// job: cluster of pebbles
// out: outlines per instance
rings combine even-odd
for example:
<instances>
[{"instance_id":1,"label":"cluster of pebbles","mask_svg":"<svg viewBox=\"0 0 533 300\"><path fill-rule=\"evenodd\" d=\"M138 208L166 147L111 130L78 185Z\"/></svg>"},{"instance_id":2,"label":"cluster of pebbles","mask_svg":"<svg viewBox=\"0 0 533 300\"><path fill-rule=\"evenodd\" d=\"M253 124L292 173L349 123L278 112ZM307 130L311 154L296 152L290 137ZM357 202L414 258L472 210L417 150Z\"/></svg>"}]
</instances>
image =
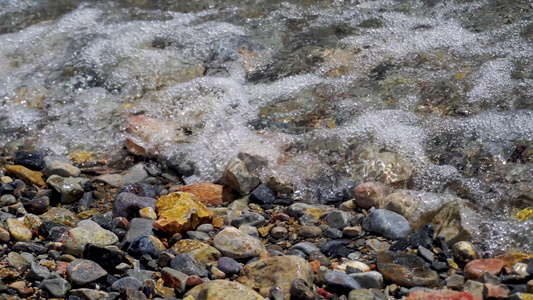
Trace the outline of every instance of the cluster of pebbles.
<instances>
[{"instance_id":1,"label":"cluster of pebbles","mask_svg":"<svg viewBox=\"0 0 533 300\"><path fill-rule=\"evenodd\" d=\"M533 255L519 252L508 253L489 259L464 235L453 232L456 221L448 215L445 223L440 217L415 227L413 222L400 213L406 201L389 202L385 208L379 201L384 185L370 182L357 186L354 199L332 205L300 203L291 198L291 189L274 180L264 184L238 168L229 167L222 184L202 183L182 185L177 174L154 163L140 163L119 174L105 174L105 167L81 169L60 158L46 157L40 153L18 152L0 159L0 299L40 298L99 299L334 299L533 299Z\"/></svg>"}]
</instances>

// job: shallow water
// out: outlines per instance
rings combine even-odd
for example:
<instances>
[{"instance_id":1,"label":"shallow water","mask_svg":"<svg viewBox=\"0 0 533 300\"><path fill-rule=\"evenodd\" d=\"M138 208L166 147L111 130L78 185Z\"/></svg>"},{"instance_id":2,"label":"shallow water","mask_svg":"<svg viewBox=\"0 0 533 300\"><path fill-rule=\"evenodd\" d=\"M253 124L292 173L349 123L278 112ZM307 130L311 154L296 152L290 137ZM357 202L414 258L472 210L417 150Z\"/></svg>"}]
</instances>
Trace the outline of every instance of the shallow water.
<instances>
[{"instance_id":1,"label":"shallow water","mask_svg":"<svg viewBox=\"0 0 533 300\"><path fill-rule=\"evenodd\" d=\"M428 206L456 195L468 200L479 214L472 221L480 228L477 238L489 251L518 246L531 251L533 219L519 224L511 216L514 210L533 205L533 105L533 4L526 0L444 1L223 1L170 1L142 0L96 1L34 1L0 0L0 150L38 149L57 156L89 151L98 159L112 161L129 136L126 120L141 115L160 121L164 130L148 139L154 157L171 165L186 161L194 165L194 174L184 177L185 182L218 181L227 163L241 151L266 156L269 166L261 173L264 180L273 175L294 185L295 196L309 202L333 203L350 197L355 184L373 179L418 190ZM529 150L517 154L521 146Z\"/></svg>"}]
</instances>

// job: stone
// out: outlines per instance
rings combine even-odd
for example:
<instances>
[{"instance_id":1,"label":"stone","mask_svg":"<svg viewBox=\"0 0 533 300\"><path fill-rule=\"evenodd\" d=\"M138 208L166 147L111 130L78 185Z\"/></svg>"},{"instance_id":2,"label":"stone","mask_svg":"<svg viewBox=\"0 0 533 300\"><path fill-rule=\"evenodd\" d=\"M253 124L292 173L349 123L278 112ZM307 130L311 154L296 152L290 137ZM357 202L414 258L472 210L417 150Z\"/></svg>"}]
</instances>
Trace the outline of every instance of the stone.
<instances>
[{"instance_id":1,"label":"stone","mask_svg":"<svg viewBox=\"0 0 533 300\"><path fill-rule=\"evenodd\" d=\"M284 227L278 226L276 226L271 228L270 233L271 236L276 239L280 239L286 236L288 232L286 228Z\"/></svg>"},{"instance_id":2,"label":"stone","mask_svg":"<svg viewBox=\"0 0 533 300\"><path fill-rule=\"evenodd\" d=\"M143 285L137 278L133 277L123 277L114 282L111 286L111 290L116 292L120 291L121 288L131 288L135 290L140 290L143 286Z\"/></svg>"},{"instance_id":3,"label":"stone","mask_svg":"<svg viewBox=\"0 0 533 300\"><path fill-rule=\"evenodd\" d=\"M479 259L468 262L464 269L464 275L466 280L471 279L475 280L479 278L485 271L491 274L495 275L499 275L504 265L503 260L499 259Z\"/></svg>"},{"instance_id":4,"label":"stone","mask_svg":"<svg viewBox=\"0 0 533 300\"><path fill-rule=\"evenodd\" d=\"M325 281L328 286L334 289L339 289L342 291L348 291L353 290L360 289L361 287L358 282L348 275L347 274L335 271L331 271L325 274Z\"/></svg>"},{"instance_id":5,"label":"stone","mask_svg":"<svg viewBox=\"0 0 533 300\"><path fill-rule=\"evenodd\" d=\"M260 185L250 193L250 202L255 203L262 205L264 205L273 204L277 198L275 194L271 189L264 185Z\"/></svg>"},{"instance_id":6,"label":"stone","mask_svg":"<svg viewBox=\"0 0 533 300\"><path fill-rule=\"evenodd\" d=\"M188 238L190 239L202 241L207 241L211 238L210 237L207 233L199 231L188 231L187 234Z\"/></svg>"},{"instance_id":7,"label":"stone","mask_svg":"<svg viewBox=\"0 0 533 300\"><path fill-rule=\"evenodd\" d=\"M410 233L410 226L408 221L402 216L394 212L382 209L374 209L365 219L362 223L363 227L366 231L378 233L382 235L387 238L395 240L397 239L404 238Z\"/></svg>"},{"instance_id":8,"label":"stone","mask_svg":"<svg viewBox=\"0 0 533 300\"><path fill-rule=\"evenodd\" d=\"M135 300L147 300L147 298L145 294L141 292L131 288L121 288L118 296L122 298L122 299Z\"/></svg>"},{"instance_id":9,"label":"stone","mask_svg":"<svg viewBox=\"0 0 533 300\"><path fill-rule=\"evenodd\" d=\"M25 278L31 280L36 280L41 281L46 278L50 275L50 272L47 267L41 265L37 263L32 261L30 265L30 269L29 270L27 274L26 272Z\"/></svg>"},{"instance_id":10,"label":"stone","mask_svg":"<svg viewBox=\"0 0 533 300\"><path fill-rule=\"evenodd\" d=\"M314 251L322 251L318 247L313 244L309 242L302 242L295 244L290 248L293 249L299 250L303 252L307 255Z\"/></svg>"},{"instance_id":11,"label":"stone","mask_svg":"<svg viewBox=\"0 0 533 300\"><path fill-rule=\"evenodd\" d=\"M362 208L367 209L371 207L375 207L379 208L380 201L389 193L390 189L383 184L378 182L369 182L363 183L358 185L355 189L355 202L357 206Z\"/></svg>"},{"instance_id":12,"label":"stone","mask_svg":"<svg viewBox=\"0 0 533 300\"><path fill-rule=\"evenodd\" d=\"M365 245L368 250L373 253L376 253L384 251L389 250L391 246L390 245L388 242L377 240L379 239L369 239L365 241Z\"/></svg>"},{"instance_id":13,"label":"stone","mask_svg":"<svg viewBox=\"0 0 533 300\"><path fill-rule=\"evenodd\" d=\"M143 182L136 182L131 184L121 187L117 193L117 194L126 193L134 194L140 197L142 197L155 198L157 195L156 191L148 184Z\"/></svg>"},{"instance_id":14,"label":"stone","mask_svg":"<svg viewBox=\"0 0 533 300\"><path fill-rule=\"evenodd\" d=\"M33 289L31 289L27 287L25 282L23 281L17 281L8 285L9 288L17 291L17 295L18 294L23 297L27 297L29 295L33 293Z\"/></svg>"},{"instance_id":15,"label":"stone","mask_svg":"<svg viewBox=\"0 0 533 300\"><path fill-rule=\"evenodd\" d=\"M319 296L305 280L301 278L298 278L293 281L291 285L290 290L291 299L302 300L312 300L321 298ZM281 291L281 288L278 289ZM285 299L283 298L281 297L281 299Z\"/></svg>"},{"instance_id":16,"label":"stone","mask_svg":"<svg viewBox=\"0 0 533 300\"><path fill-rule=\"evenodd\" d=\"M342 238L343 234L343 233L340 229L334 228L330 228L325 230L324 229L323 235L328 238L333 239L338 239Z\"/></svg>"},{"instance_id":17,"label":"stone","mask_svg":"<svg viewBox=\"0 0 533 300\"><path fill-rule=\"evenodd\" d=\"M4 165L5 168L9 176L15 177L20 179L29 185L35 185L41 187L45 185L45 183L42 177L42 173L37 171L33 171L23 166L19 165Z\"/></svg>"},{"instance_id":18,"label":"stone","mask_svg":"<svg viewBox=\"0 0 533 300\"><path fill-rule=\"evenodd\" d=\"M209 272L210 274L210 278L214 280L217 279L222 279L226 278L226 274L220 270L216 267L212 265Z\"/></svg>"},{"instance_id":19,"label":"stone","mask_svg":"<svg viewBox=\"0 0 533 300\"><path fill-rule=\"evenodd\" d=\"M308 226L302 226L298 232L298 235L303 237L310 238L314 238L318 237L322 235L322 228L321 230L318 226L310 225Z\"/></svg>"},{"instance_id":20,"label":"stone","mask_svg":"<svg viewBox=\"0 0 533 300\"><path fill-rule=\"evenodd\" d=\"M13 280L17 278L21 275L20 273L8 268L4 268L0 269L0 280Z\"/></svg>"},{"instance_id":21,"label":"stone","mask_svg":"<svg viewBox=\"0 0 533 300\"><path fill-rule=\"evenodd\" d=\"M154 220L157 220L157 215L152 207L146 207L139 210L139 217L142 218Z\"/></svg>"},{"instance_id":22,"label":"stone","mask_svg":"<svg viewBox=\"0 0 533 300\"><path fill-rule=\"evenodd\" d=\"M249 263L242 269L238 281L258 292L263 296L268 297L271 286L280 286L285 294L290 293L291 284L295 279L300 278L304 280L311 287L313 283L314 273L308 262L301 258L296 256L286 255L266 258L255 262Z\"/></svg>"},{"instance_id":23,"label":"stone","mask_svg":"<svg viewBox=\"0 0 533 300\"><path fill-rule=\"evenodd\" d=\"M79 288L81 289L74 289L69 291L71 295L72 295L79 298L79 299L88 300L101 300L99 299L105 300L108 295L108 293L102 291L84 288Z\"/></svg>"},{"instance_id":24,"label":"stone","mask_svg":"<svg viewBox=\"0 0 533 300\"><path fill-rule=\"evenodd\" d=\"M125 271L125 276L130 276L139 279L139 281L144 282L145 280L149 280L154 278L154 275L157 274L153 271L137 269L129 269Z\"/></svg>"},{"instance_id":25,"label":"stone","mask_svg":"<svg viewBox=\"0 0 533 300\"><path fill-rule=\"evenodd\" d=\"M329 226L333 228L342 229L345 227L350 225L350 221L353 216L349 213L344 211L338 210L336 210L331 212L327 215L326 220Z\"/></svg>"},{"instance_id":26,"label":"stone","mask_svg":"<svg viewBox=\"0 0 533 300\"><path fill-rule=\"evenodd\" d=\"M118 238L115 234L108 230L104 229L94 221L88 219L78 222L77 227L73 228L69 230L69 239L66 241L76 244L92 244L104 246L116 244L118 242Z\"/></svg>"},{"instance_id":27,"label":"stone","mask_svg":"<svg viewBox=\"0 0 533 300\"><path fill-rule=\"evenodd\" d=\"M258 256L262 251L266 251L265 247L260 241L249 235L248 235L233 227L228 227L218 233L213 240L214 247L220 251L224 255L236 259L249 258Z\"/></svg>"},{"instance_id":28,"label":"stone","mask_svg":"<svg viewBox=\"0 0 533 300\"><path fill-rule=\"evenodd\" d=\"M195 195L199 201L207 205L216 206L220 206L223 202L223 189L222 185L215 184L209 183L197 183L193 184L177 187L176 191L181 192L189 193Z\"/></svg>"},{"instance_id":29,"label":"stone","mask_svg":"<svg viewBox=\"0 0 533 300\"><path fill-rule=\"evenodd\" d=\"M483 296L483 292L484 284L473 280L467 280L464 285L463 290L466 292L470 293L475 296L481 299Z\"/></svg>"},{"instance_id":30,"label":"stone","mask_svg":"<svg viewBox=\"0 0 533 300\"><path fill-rule=\"evenodd\" d=\"M243 266L232 258L223 256L225 257L220 257L217 262L217 267L223 272L228 275L232 275L237 274L242 270Z\"/></svg>"},{"instance_id":31,"label":"stone","mask_svg":"<svg viewBox=\"0 0 533 300\"><path fill-rule=\"evenodd\" d=\"M129 228L124 238L123 242L126 244L130 244L134 240L139 237L143 235L153 235L153 224L155 221L150 219L134 218L129 223Z\"/></svg>"},{"instance_id":32,"label":"stone","mask_svg":"<svg viewBox=\"0 0 533 300\"><path fill-rule=\"evenodd\" d=\"M253 226L256 227L260 227L268 223L268 222L261 214L254 212L247 212L233 219L232 224L234 226L238 228L243 225Z\"/></svg>"},{"instance_id":33,"label":"stone","mask_svg":"<svg viewBox=\"0 0 533 300\"><path fill-rule=\"evenodd\" d=\"M401 254L389 251L385 251L378 253L376 261L378 269L385 279L392 281L400 286L409 287L423 286L424 287L433 287L438 283L439 279L437 272L430 270L427 264L420 258L411 254Z\"/></svg>"},{"instance_id":34,"label":"stone","mask_svg":"<svg viewBox=\"0 0 533 300\"><path fill-rule=\"evenodd\" d=\"M55 175L63 177L78 177L81 173L80 169L66 162L60 158L54 157L48 157L44 158L44 168L43 173L47 176L51 176Z\"/></svg>"},{"instance_id":35,"label":"stone","mask_svg":"<svg viewBox=\"0 0 533 300\"><path fill-rule=\"evenodd\" d=\"M175 297L176 295L174 289L165 286L161 283L157 282L153 280L145 280L144 285L148 287L151 293L154 297L154 299L157 297L164 298L168 298Z\"/></svg>"},{"instance_id":36,"label":"stone","mask_svg":"<svg viewBox=\"0 0 533 300\"><path fill-rule=\"evenodd\" d=\"M375 294L371 291L367 289L359 289L355 290L352 290L348 295L348 300L372 300L376 299L376 298Z\"/></svg>"},{"instance_id":37,"label":"stone","mask_svg":"<svg viewBox=\"0 0 533 300\"><path fill-rule=\"evenodd\" d=\"M207 233L213 232L215 230L213 225L208 223L207 224L203 224L198 226L196 229L196 230Z\"/></svg>"},{"instance_id":38,"label":"stone","mask_svg":"<svg viewBox=\"0 0 533 300\"><path fill-rule=\"evenodd\" d=\"M515 293L509 296L509 300L533 300L533 294L531 293Z\"/></svg>"},{"instance_id":39,"label":"stone","mask_svg":"<svg viewBox=\"0 0 533 300\"><path fill-rule=\"evenodd\" d=\"M477 247L470 242L466 241L459 241L452 246L451 251L455 261L462 265L466 264L470 261L480 258L480 253Z\"/></svg>"},{"instance_id":40,"label":"stone","mask_svg":"<svg viewBox=\"0 0 533 300\"><path fill-rule=\"evenodd\" d=\"M188 299L198 299L221 300L248 299L263 300L263 296L247 286L235 281L219 280L213 280L194 287L186 293L183 298L192 297Z\"/></svg>"},{"instance_id":41,"label":"stone","mask_svg":"<svg viewBox=\"0 0 533 300\"><path fill-rule=\"evenodd\" d=\"M189 276L172 268L164 267L161 272L161 276L166 286L170 287L174 289L179 293L181 293L185 291L187 279Z\"/></svg>"},{"instance_id":42,"label":"stone","mask_svg":"<svg viewBox=\"0 0 533 300\"><path fill-rule=\"evenodd\" d=\"M309 225L314 225L315 222L319 221L322 216L327 214L333 210L332 206L324 205L317 205L319 204L311 205L303 203L296 203L289 206L287 210L287 214L292 217L299 219L302 224L302 218L307 218L311 224L306 224ZM307 225L303 224L301 225Z\"/></svg>"},{"instance_id":43,"label":"stone","mask_svg":"<svg viewBox=\"0 0 533 300\"><path fill-rule=\"evenodd\" d=\"M113 272L116 266L125 260L125 255L121 251L96 245L88 244L84 246L83 254L83 258L86 259L91 260L99 264L103 268L109 272Z\"/></svg>"},{"instance_id":44,"label":"stone","mask_svg":"<svg viewBox=\"0 0 533 300\"><path fill-rule=\"evenodd\" d=\"M342 231L344 235L351 238L360 237L364 235L364 231L362 227L363 226L346 226L348 227L344 227Z\"/></svg>"},{"instance_id":45,"label":"stone","mask_svg":"<svg viewBox=\"0 0 533 300\"><path fill-rule=\"evenodd\" d=\"M334 240L331 240L327 242L320 248L320 252L321 252L328 256L337 255L341 249L345 248L346 245L350 244L351 241L347 239L338 239Z\"/></svg>"},{"instance_id":46,"label":"stone","mask_svg":"<svg viewBox=\"0 0 533 300\"><path fill-rule=\"evenodd\" d=\"M39 152L30 152L18 151L14 154L13 158L15 166L16 165L21 165L32 170L42 170L44 166L44 160L43 162L44 157L43 153Z\"/></svg>"},{"instance_id":47,"label":"stone","mask_svg":"<svg viewBox=\"0 0 533 300\"><path fill-rule=\"evenodd\" d=\"M201 277L208 277L208 272L204 265L197 260L192 256L186 253L185 253L174 256L176 257L171 260L170 267L190 276L191 275L195 275Z\"/></svg>"},{"instance_id":48,"label":"stone","mask_svg":"<svg viewBox=\"0 0 533 300\"><path fill-rule=\"evenodd\" d=\"M310 263L314 261L318 261L320 263L318 264L324 266L328 266L330 265L330 261L329 258L322 253L318 251L312 251L309 255L308 260Z\"/></svg>"},{"instance_id":49,"label":"stone","mask_svg":"<svg viewBox=\"0 0 533 300\"><path fill-rule=\"evenodd\" d=\"M139 258L143 255L148 254L153 258L157 258L162 251L166 250L166 249L162 242L155 236L146 234L139 237L133 240L128 247L127 252L135 258Z\"/></svg>"},{"instance_id":50,"label":"stone","mask_svg":"<svg viewBox=\"0 0 533 300\"><path fill-rule=\"evenodd\" d=\"M5 207L10 206L17 203L17 201L16 197L10 194L5 194L0 197L0 205L1 207Z\"/></svg>"},{"instance_id":51,"label":"stone","mask_svg":"<svg viewBox=\"0 0 533 300\"><path fill-rule=\"evenodd\" d=\"M15 252L9 252L7 258L7 263L10 267L14 268L17 272L21 272L22 273L27 270L30 265L30 262L29 262L21 255Z\"/></svg>"},{"instance_id":52,"label":"stone","mask_svg":"<svg viewBox=\"0 0 533 300\"><path fill-rule=\"evenodd\" d=\"M149 207L155 210L156 208L157 199L152 198L148 197L143 197L130 193L121 193L117 195L117 196L113 204L113 217L124 217L128 220L139 217L139 211L144 208Z\"/></svg>"},{"instance_id":53,"label":"stone","mask_svg":"<svg viewBox=\"0 0 533 300\"><path fill-rule=\"evenodd\" d=\"M27 198L22 198L21 201L26 211L33 214L41 214L46 212L49 208L50 202L48 197L45 196L31 200Z\"/></svg>"},{"instance_id":54,"label":"stone","mask_svg":"<svg viewBox=\"0 0 533 300\"><path fill-rule=\"evenodd\" d=\"M46 213L39 216L43 222L51 222L60 224L65 225L71 227L75 227L79 220L75 214L68 210L64 208L56 207L51 207Z\"/></svg>"},{"instance_id":55,"label":"stone","mask_svg":"<svg viewBox=\"0 0 533 300\"><path fill-rule=\"evenodd\" d=\"M418 256L419 256L425 260L430 263L432 263L435 259L432 252L428 249L422 246L418 246L417 251Z\"/></svg>"},{"instance_id":56,"label":"stone","mask_svg":"<svg viewBox=\"0 0 533 300\"><path fill-rule=\"evenodd\" d=\"M196 240L187 239L183 239L176 242L171 248L176 254L180 254L187 253L196 259L200 262L205 266L208 264L214 264L222 255L219 250L203 242Z\"/></svg>"},{"instance_id":57,"label":"stone","mask_svg":"<svg viewBox=\"0 0 533 300\"><path fill-rule=\"evenodd\" d=\"M340 272L347 273L348 269L354 270L358 270L359 272L363 272L370 271L370 267L366 264L358 261L344 260L341 264L337 265L334 269L334 271Z\"/></svg>"},{"instance_id":58,"label":"stone","mask_svg":"<svg viewBox=\"0 0 533 300\"><path fill-rule=\"evenodd\" d=\"M266 158L258 155L252 155L245 153L239 153L238 157L230 161L226 167L223 177L223 182L234 189L242 195L247 195L260 184L260 180L256 173L258 170L267 164Z\"/></svg>"},{"instance_id":59,"label":"stone","mask_svg":"<svg viewBox=\"0 0 533 300\"><path fill-rule=\"evenodd\" d=\"M429 291L425 290L416 290L409 293L409 295L405 300L425 300L429 299L436 300L481 300L481 298L475 296L467 292L461 292L446 290L434 290Z\"/></svg>"},{"instance_id":60,"label":"stone","mask_svg":"<svg viewBox=\"0 0 533 300\"><path fill-rule=\"evenodd\" d=\"M367 271L369 272L357 273L353 273L349 274L349 276L356 280L361 286L362 288L371 289L377 289L381 290L383 287L383 277L379 272L375 271Z\"/></svg>"},{"instance_id":61,"label":"stone","mask_svg":"<svg viewBox=\"0 0 533 300\"><path fill-rule=\"evenodd\" d=\"M477 278L477 282L478 280L479 282L493 285L497 286L501 283L499 278L496 276L486 271L484 271L482 275Z\"/></svg>"},{"instance_id":62,"label":"stone","mask_svg":"<svg viewBox=\"0 0 533 300\"><path fill-rule=\"evenodd\" d=\"M53 278L49 279L44 279L40 285L39 288L43 290L48 292L51 296L58 298L65 297L66 294L70 287L70 284L65 279L61 278Z\"/></svg>"},{"instance_id":63,"label":"stone","mask_svg":"<svg viewBox=\"0 0 533 300\"><path fill-rule=\"evenodd\" d=\"M242 232L248 235L255 237L259 237L259 232L258 228L253 226L247 225L241 225L238 229ZM263 234L269 231L265 228L261 228Z\"/></svg>"},{"instance_id":64,"label":"stone","mask_svg":"<svg viewBox=\"0 0 533 300\"><path fill-rule=\"evenodd\" d=\"M48 250L44 246L36 243L26 242L18 242L14 244L16 245L11 246L10 250L12 251L27 252L39 254L46 252Z\"/></svg>"},{"instance_id":65,"label":"stone","mask_svg":"<svg viewBox=\"0 0 533 300\"><path fill-rule=\"evenodd\" d=\"M77 259L69 263L67 267L67 274L73 285L82 286L87 284L98 280L103 277L107 276L107 272L101 266L94 262L89 260L83 259Z\"/></svg>"},{"instance_id":66,"label":"stone","mask_svg":"<svg viewBox=\"0 0 533 300\"><path fill-rule=\"evenodd\" d=\"M448 287L454 290L460 290L463 288L465 281L464 277L460 275L456 274L452 274L445 280L447 288Z\"/></svg>"},{"instance_id":67,"label":"stone","mask_svg":"<svg viewBox=\"0 0 533 300\"><path fill-rule=\"evenodd\" d=\"M211 211L193 195L188 193L177 192L158 198L156 205L156 210L159 215L159 219L154 224L155 227L169 234L182 233L182 232L196 228L198 225L209 222L213 216L213 212Z\"/></svg>"},{"instance_id":68,"label":"stone","mask_svg":"<svg viewBox=\"0 0 533 300\"><path fill-rule=\"evenodd\" d=\"M144 164L140 163L125 171L119 174L106 174L95 177L94 180L101 181L108 184L113 187L121 187L138 182L142 182L149 176L144 168Z\"/></svg>"},{"instance_id":69,"label":"stone","mask_svg":"<svg viewBox=\"0 0 533 300\"><path fill-rule=\"evenodd\" d=\"M78 178L64 178L57 175L52 175L47 179L46 183L50 186L60 195L60 199L61 203L70 203L75 201L79 199L83 196L84 192L82 185L82 179Z\"/></svg>"},{"instance_id":70,"label":"stone","mask_svg":"<svg viewBox=\"0 0 533 300\"><path fill-rule=\"evenodd\" d=\"M24 242L28 242L32 240L33 235L30 229L23 224L23 223L16 219L12 218L8 218L6 221L6 225L9 232L12 238L17 241Z\"/></svg>"}]
</instances>

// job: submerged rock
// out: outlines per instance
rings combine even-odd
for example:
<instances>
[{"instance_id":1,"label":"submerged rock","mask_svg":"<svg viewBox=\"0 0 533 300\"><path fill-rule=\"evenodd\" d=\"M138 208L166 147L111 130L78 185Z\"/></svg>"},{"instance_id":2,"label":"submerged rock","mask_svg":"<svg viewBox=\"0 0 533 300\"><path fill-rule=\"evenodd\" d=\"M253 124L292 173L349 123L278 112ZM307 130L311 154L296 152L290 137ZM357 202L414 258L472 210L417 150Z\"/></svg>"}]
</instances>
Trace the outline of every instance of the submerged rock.
<instances>
[{"instance_id":1,"label":"submerged rock","mask_svg":"<svg viewBox=\"0 0 533 300\"><path fill-rule=\"evenodd\" d=\"M389 251L385 251L378 253L376 261L378 269L383 275L385 279L390 280L401 286L408 287L415 287L419 286L428 287L433 287L438 283L439 279L437 272L429 269L429 265L421 258L411 254L401 254Z\"/></svg>"},{"instance_id":2,"label":"submerged rock","mask_svg":"<svg viewBox=\"0 0 533 300\"><path fill-rule=\"evenodd\" d=\"M402 216L394 212L382 209L376 209L367 216L362 223L363 227L366 231L378 233L382 235L387 238L394 239L398 239L407 237L410 232L410 226L408 221Z\"/></svg>"},{"instance_id":3,"label":"submerged rock","mask_svg":"<svg viewBox=\"0 0 533 300\"><path fill-rule=\"evenodd\" d=\"M119 174L107 174L98 176L93 179L104 182L114 187L121 187L138 182L145 180L149 176L145 169L143 164L137 164L131 168Z\"/></svg>"}]
</instances>

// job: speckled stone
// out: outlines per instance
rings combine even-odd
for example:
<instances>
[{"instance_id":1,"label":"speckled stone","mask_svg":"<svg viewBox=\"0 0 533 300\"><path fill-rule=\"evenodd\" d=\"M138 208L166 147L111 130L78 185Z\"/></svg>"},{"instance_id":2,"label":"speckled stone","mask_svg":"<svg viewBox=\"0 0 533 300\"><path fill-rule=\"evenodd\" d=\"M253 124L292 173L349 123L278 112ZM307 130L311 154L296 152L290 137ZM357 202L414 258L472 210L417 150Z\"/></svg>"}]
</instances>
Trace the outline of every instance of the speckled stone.
<instances>
[{"instance_id":1,"label":"speckled stone","mask_svg":"<svg viewBox=\"0 0 533 300\"><path fill-rule=\"evenodd\" d=\"M224 255L236 259L247 258L259 256L260 252L266 250L263 244L257 239L249 235L248 235L233 227L228 227L217 234L213 240L213 245Z\"/></svg>"}]
</instances>

